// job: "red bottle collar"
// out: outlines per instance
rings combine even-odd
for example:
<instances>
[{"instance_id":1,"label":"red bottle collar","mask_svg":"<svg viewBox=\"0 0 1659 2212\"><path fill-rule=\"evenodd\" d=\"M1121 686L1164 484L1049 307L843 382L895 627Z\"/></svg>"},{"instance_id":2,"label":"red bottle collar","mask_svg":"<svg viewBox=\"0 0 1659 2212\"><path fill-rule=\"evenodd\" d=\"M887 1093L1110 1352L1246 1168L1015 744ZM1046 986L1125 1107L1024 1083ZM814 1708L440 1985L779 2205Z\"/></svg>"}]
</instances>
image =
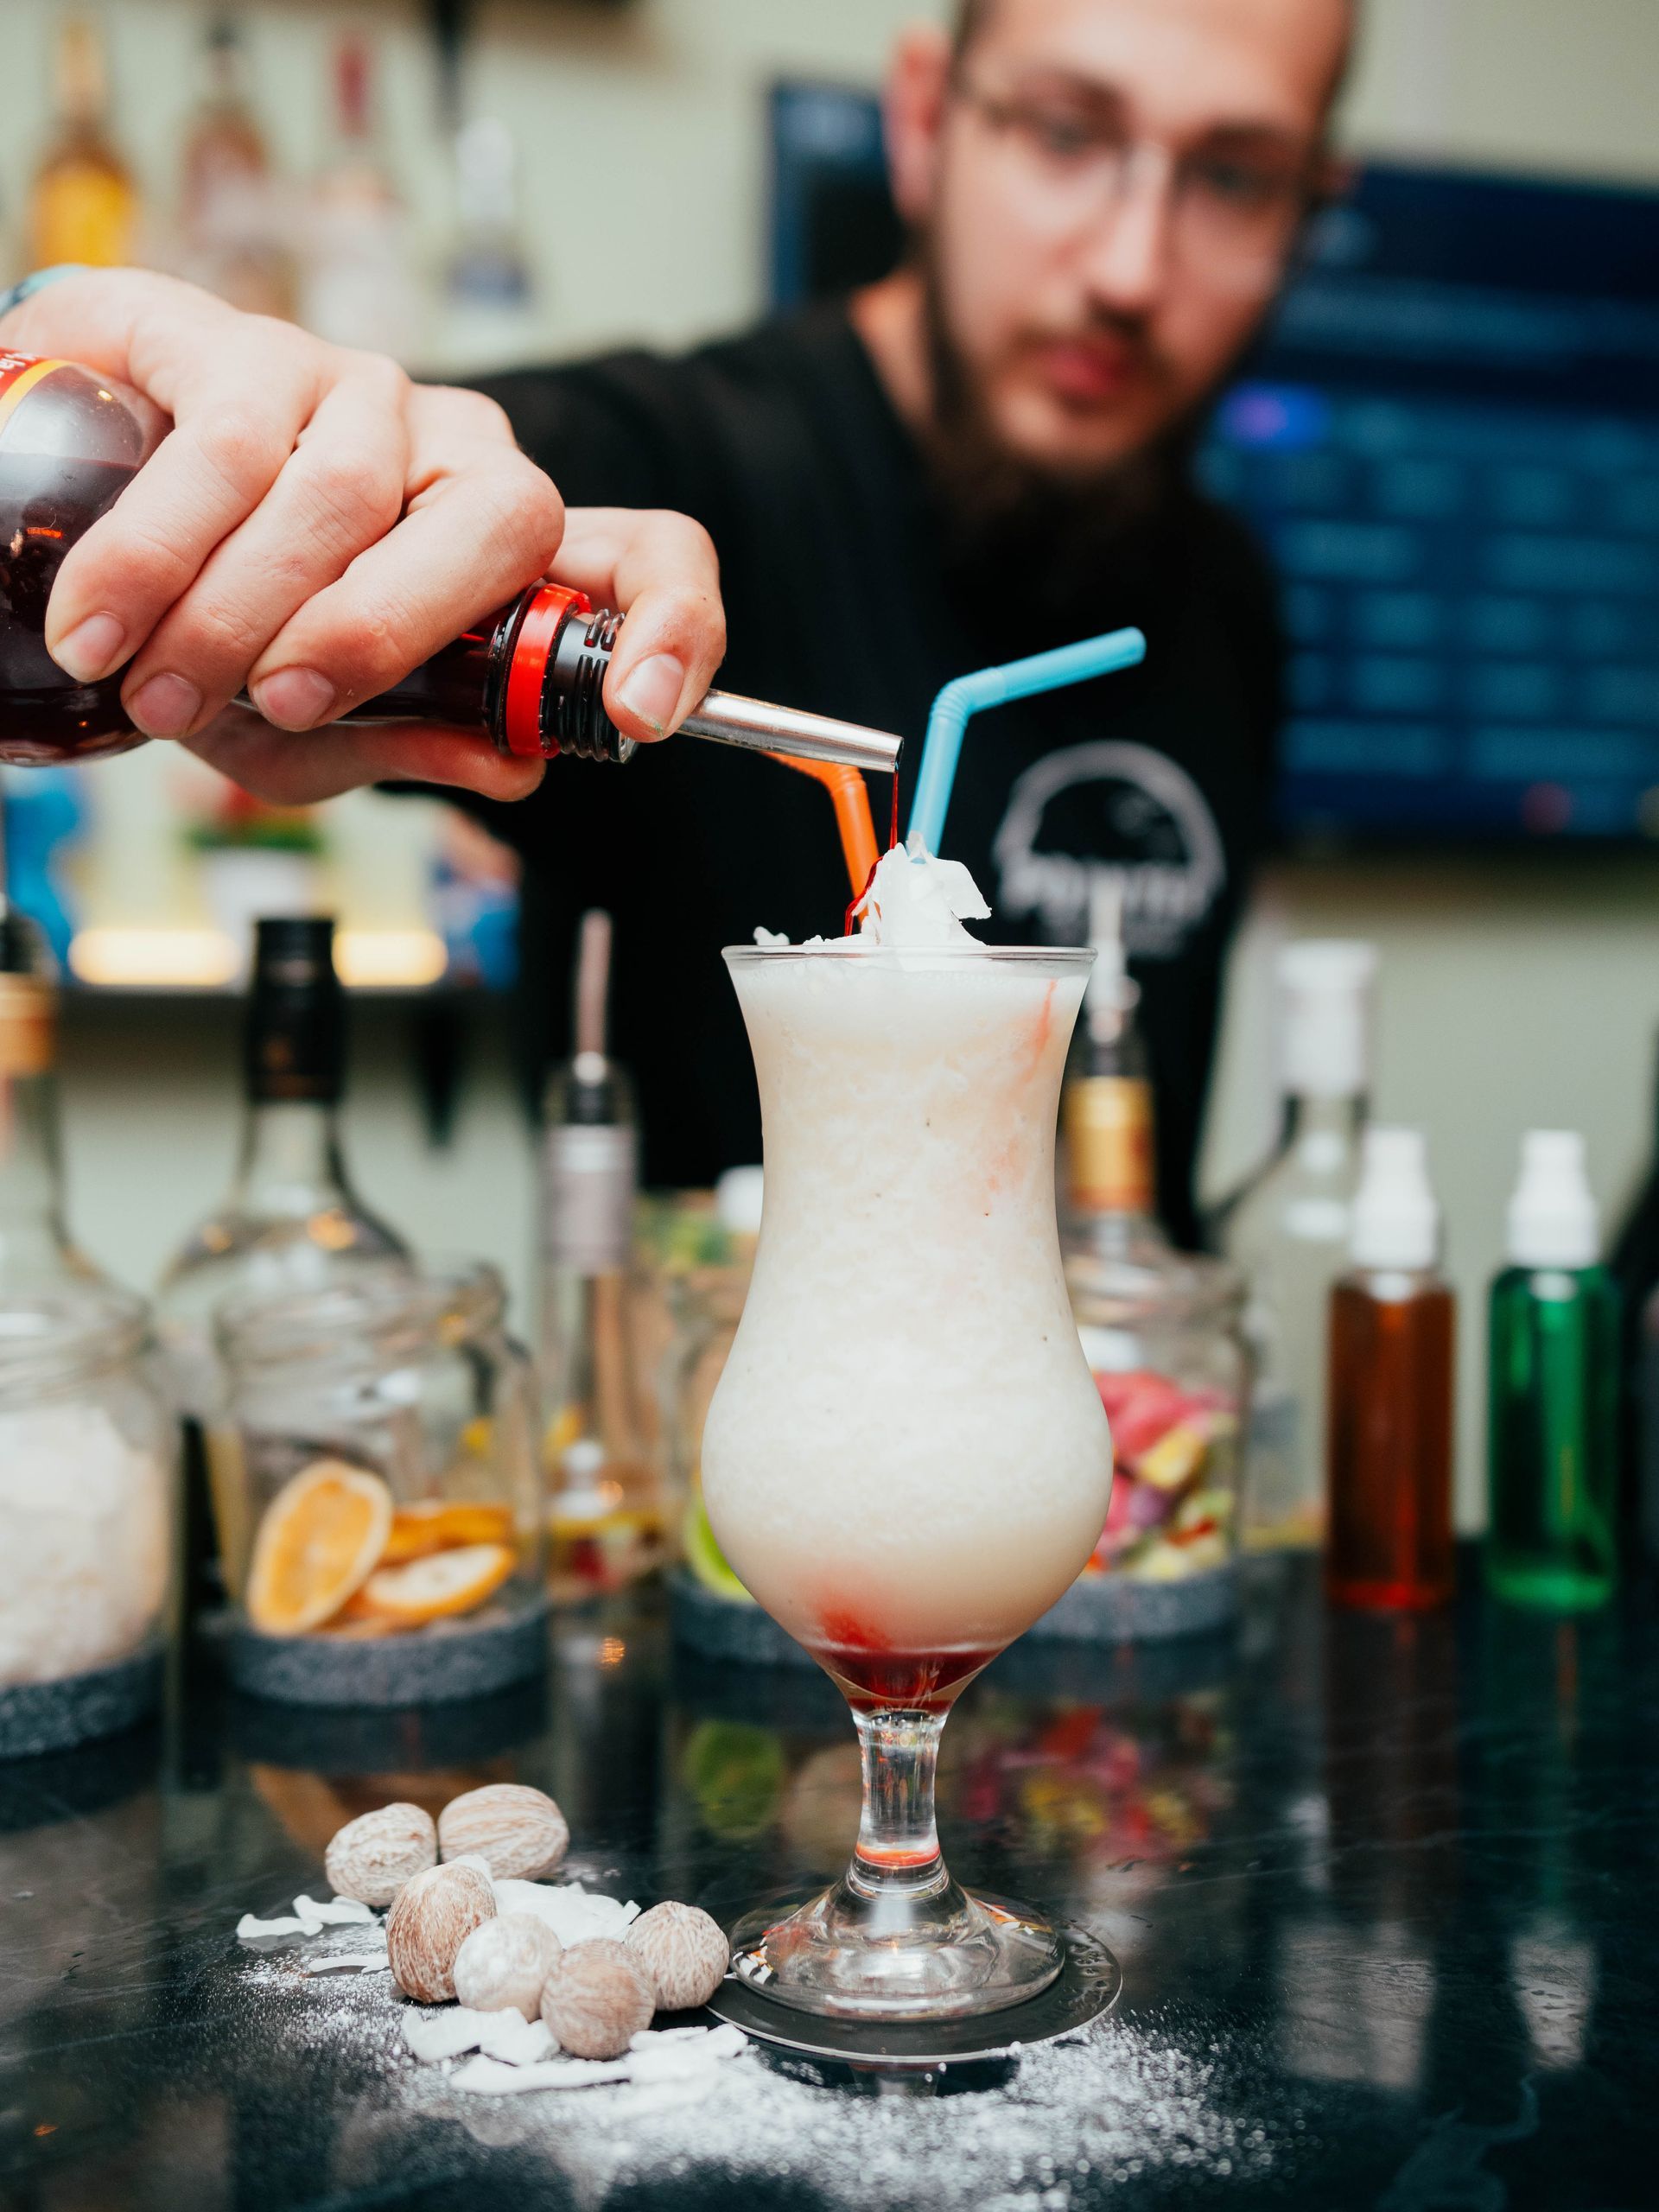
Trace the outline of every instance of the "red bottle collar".
<instances>
[{"instance_id":1,"label":"red bottle collar","mask_svg":"<svg viewBox=\"0 0 1659 2212\"><path fill-rule=\"evenodd\" d=\"M517 757L538 758L557 756L557 742L543 737L541 706L546 670L565 620L569 613L591 614L593 604L585 593L546 582L532 590L519 624L506 677L503 735L507 751Z\"/></svg>"}]
</instances>

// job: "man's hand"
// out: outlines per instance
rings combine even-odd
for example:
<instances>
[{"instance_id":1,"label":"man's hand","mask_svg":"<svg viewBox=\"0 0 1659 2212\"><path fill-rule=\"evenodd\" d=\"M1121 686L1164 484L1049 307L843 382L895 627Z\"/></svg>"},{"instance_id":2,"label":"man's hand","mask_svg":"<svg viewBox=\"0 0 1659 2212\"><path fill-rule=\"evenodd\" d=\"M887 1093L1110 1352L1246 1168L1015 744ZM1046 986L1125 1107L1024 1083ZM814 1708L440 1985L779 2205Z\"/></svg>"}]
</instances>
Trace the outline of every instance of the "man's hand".
<instances>
[{"instance_id":1,"label":"man's hand","mask_svg":"<svg viewBox=\"0 0 1659 2212\"><path fill-rule=\"evenodd\" d=\"M480 617L545 573L630 612L606 685L606 706L624 734L648 741L668 734L707 689L725 648L715 560L705 532L679 516L595 510L569 533L556 486L518 451L502 410L476 393L416 386L390 360L327 345L289 325L243 314L176 280L128 270L75 275L35 294L0 325L9 346L81 360L140 390L173 417L175 429L116 505L65 558L48 606L45 643L62 667L83 682L126 668L122 700L136 724L152 737L176 737L261 795L302 803L385 777L438 780L504 798L523 796L540 780L539 764L504 759L479 740L417 728L324 728L332 717L385 690ZM258 715L227 706L245 690Z\"/></svg>"}]
</instances>

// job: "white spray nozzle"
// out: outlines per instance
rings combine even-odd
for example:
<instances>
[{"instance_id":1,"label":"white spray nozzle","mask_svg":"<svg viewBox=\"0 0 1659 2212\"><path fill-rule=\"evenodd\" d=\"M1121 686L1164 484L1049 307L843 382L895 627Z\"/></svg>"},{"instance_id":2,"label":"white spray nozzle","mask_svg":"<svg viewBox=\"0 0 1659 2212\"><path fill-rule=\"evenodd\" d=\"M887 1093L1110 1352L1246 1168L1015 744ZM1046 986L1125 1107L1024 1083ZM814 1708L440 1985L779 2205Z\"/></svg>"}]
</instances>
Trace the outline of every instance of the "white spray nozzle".
<instances>
[{"instance_id":1,"label":"white spray nozzle","mask_svg":"<svg viewBox=\"0 0 1659 2212\"><path fill-rule=\"evenodd\" d=\"M1422 1131L1407 1128L1372 1127L1364 1134L1360 1181L1353 1203L1351 1249L1354 1261L1362 1267L1419 1269L1433 1266L1437 1255L1440 1212L1428 1178L1427 1142Z\"/></svg>"},{"instance_id":2,"label":"white spray nozzle","mask_svg":"<svg viewBox=\"0 0 1659 2212\"><path fill-rule=\"evenodd\" d=\"M1599 1223L1598 1209L1587 1179L1584 1140L1577 1131L1531 1130L1522 1137L1520 1175L1507 1214L1507 1250L1511 1263L1520 1267L1577 1268L1592 1266L1599 1257Z\"/></svg>"},{"instance_id":3,"label":"white spray nozzle","mask_svg":"<svg viewBox=\"0 0 1659 2212\"><path fill-rule=\"evenodd\" d=\"M1300 1096L1344 1097L1362 1094L1369 1085L1370 992L1378 965L1376 947L1362 941L1307 938L1282 947L1274 963L1281 1004L1281 1079L1285 1091Z\"/></svg>"},{"instance_id":4,"label":"white spray nozzle","mask_svg":"<svg viewBox=\"0 0 1659 2212\"><path fill-rule=\"evenodd\" d=\"M1095 948L1095 963L1084 987L1084 1013L1116 1028L1141 995L1128 974L1128 950L1123 943L1123 879L1113 869L1096 869L1089 879L1089 941Z\"/></svg>"}]
</instances>

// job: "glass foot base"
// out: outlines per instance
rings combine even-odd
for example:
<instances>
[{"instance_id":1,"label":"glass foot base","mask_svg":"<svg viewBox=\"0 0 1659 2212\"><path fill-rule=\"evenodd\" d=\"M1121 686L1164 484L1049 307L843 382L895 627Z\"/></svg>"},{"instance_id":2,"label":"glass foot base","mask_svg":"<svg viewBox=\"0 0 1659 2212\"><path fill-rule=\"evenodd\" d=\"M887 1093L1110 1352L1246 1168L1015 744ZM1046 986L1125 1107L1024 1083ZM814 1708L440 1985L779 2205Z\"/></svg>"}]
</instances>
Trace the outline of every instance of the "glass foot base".
<instances>
[{"instance_id":1,"label":"glass foot base","mask_svg":"<svg viewBox=\"0 0 1659 2212\"><path fill-rule=\"evenodd\" d=\"M1036 1913L1005 1900L972 1897L950 1880L929 1897L922 1913L898 1900L876 1901L860 1896L845 1879L781 1913L778 1902L746 1916L733 1929L733 1973L747 1987L771 2002L830 2018L899 2022L964 2018L1019 2005L1046 1988L1060 1972L1065 1953L1061 1936Z\"/></svg>"}]
</instances>

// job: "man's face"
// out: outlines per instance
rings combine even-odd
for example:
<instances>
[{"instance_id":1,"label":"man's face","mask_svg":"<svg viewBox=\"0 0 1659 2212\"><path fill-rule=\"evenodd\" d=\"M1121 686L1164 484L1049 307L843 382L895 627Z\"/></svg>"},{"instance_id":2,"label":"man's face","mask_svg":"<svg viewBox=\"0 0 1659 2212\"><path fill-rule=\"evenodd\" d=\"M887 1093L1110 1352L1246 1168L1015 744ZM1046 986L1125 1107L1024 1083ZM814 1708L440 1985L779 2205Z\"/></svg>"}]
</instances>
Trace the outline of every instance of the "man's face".
<instances>
[{"instance_id":1,"label":"man's face","mask_svg":"<svg viewBox=\"0 0 1659 2212\"><path fill-rule=\"evenodd\" d=\"M944 97L925 228L937 317L957 372L992 438L1014 460L1047 474L1084 480L1126 459L1199 404L1231 364L1272 297L1318 171L1325 109L1349 31L1347 0L996 0Z\"/></svg>"}]
</instances>

